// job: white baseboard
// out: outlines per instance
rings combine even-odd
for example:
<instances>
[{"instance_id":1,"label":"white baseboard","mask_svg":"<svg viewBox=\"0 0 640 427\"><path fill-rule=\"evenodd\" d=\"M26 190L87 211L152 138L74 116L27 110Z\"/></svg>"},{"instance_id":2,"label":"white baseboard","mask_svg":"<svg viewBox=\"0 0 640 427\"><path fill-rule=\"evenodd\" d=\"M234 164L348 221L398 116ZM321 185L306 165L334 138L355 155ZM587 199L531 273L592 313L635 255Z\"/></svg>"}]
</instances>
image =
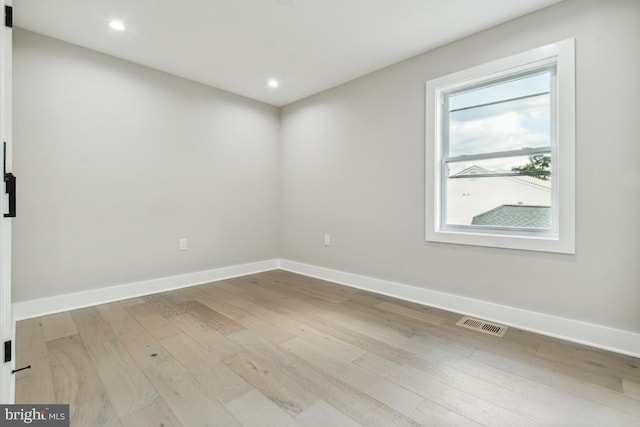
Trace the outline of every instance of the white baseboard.
<instances>
[{"instance_id":1,"label":"white baseboard","mask_svg":"<svg viewBox=\"0 0 640 427\"><path fill-rule=\"evenodd\" d=\"M21 320L151 294L280 268L289 271L425 305L504 324L513 327L634 357L640 357L640 334L581 321L541 313L408 285L326 268L287 260L273 259L150 280L27 301L13 303L13 320Z\"/></svg>"},{"instance_id":2,"label":"white baseboard","mask_svg":"<svg viewBox=\"0 0 640 427\"><path fill-rule=\"evenodd\" d=\"M548 336L635 357L640 357L640 334L572 319L564 318L446 293L330 269L288 260L280 260L280 268L289 271L405 300L499 323Z\"/></svg>"},{"instance_id":3,"label":"white baseboard","mask_svg":"<svg viewBox=\"0 0 640 427\"><path fill-rule=\"evenodd\" d=\"M231 266L167 277L90 290L81 292L19 302L12 304L14 320L21 320L116 301L205 283L276 269L279 265L279 259L272 259L263 261Z\"/></svg>"}]
</instances>

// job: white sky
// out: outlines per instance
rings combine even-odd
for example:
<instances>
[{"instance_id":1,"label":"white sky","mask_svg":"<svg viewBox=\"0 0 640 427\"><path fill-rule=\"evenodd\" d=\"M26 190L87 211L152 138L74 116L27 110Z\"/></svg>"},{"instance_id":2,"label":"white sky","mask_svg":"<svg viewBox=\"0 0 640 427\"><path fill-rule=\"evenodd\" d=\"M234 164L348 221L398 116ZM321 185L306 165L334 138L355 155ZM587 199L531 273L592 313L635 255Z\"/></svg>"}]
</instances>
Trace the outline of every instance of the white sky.
<instances>
[{"instance_id":1,"label":"white sky","mask_svg":"<svg viewBox=\"0 0 640 427\"><path fill-rule=\"evenodd\" d=\"M530 147L541 147L550 145L550 95L541 95L534 97L464 110L450 113L449 134L449 155L454 156L513 150ZM468 107L549 91L550 83L550 73L540 74L502 83L492 86L451 95L449 100L450 110ZM528 163L528 156L519 158L501 159L472 163L493 170L510 171L511 167Z\"/></svg>"}]
</instances>

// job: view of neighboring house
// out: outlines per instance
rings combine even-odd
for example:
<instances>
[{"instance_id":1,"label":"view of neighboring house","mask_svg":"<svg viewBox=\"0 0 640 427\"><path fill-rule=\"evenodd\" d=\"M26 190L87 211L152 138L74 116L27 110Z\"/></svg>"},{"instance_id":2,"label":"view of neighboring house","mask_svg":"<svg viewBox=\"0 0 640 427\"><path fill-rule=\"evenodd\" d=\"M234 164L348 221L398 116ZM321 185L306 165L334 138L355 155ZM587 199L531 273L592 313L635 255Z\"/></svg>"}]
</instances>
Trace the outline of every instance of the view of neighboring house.
<instances>
[{"instance_id":1,"label":"view of neighboring house","mask_svg":"<svg viewBox=\"0 0 640 427\"><path fill-rule=\"evenodd\" d=\"M447 183L447 213L448 223L454 225L492 225L518 227L527 227L546 228L550 227L549 214L551 203L551 181L528 176L473 177L476 175L495 174L495 171L473 165L450 177Z\"/></svg>"}]
</instances>

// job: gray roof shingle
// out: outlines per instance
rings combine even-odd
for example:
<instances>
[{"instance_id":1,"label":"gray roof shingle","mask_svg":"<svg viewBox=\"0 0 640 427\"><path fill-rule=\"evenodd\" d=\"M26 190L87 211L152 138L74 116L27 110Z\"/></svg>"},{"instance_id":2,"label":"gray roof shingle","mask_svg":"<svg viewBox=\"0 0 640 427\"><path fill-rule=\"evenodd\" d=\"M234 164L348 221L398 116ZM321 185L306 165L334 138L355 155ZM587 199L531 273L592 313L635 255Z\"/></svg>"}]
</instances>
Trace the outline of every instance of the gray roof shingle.
<instances>
[{"instance_id":1,"label":"gray roof shingle","mask_svg":"<svg viewBox=\"0 0 640 427\"><path fill-rule=\"evenodd\" d=\"M488 225L514 227L537 228L550 228L550 207L546 206L507 205L502 205L483 213L475 216L472 221L472 225Z\"/></svg>"}]
</instances>

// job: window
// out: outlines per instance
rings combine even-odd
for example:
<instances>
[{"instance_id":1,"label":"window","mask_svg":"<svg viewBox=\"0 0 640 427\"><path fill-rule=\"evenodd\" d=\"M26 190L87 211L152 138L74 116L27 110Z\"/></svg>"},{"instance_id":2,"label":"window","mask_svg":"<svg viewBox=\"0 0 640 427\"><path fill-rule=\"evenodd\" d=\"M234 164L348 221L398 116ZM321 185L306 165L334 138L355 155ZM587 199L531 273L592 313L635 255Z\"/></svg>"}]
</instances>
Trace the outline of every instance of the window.
<instances>
[{"instance_id":1,"label":"window","mask_svg":"<svg viewBox=\"0 0 640 427\"><path fill-rule=\"evenodd\" d=\"M426 239L430 241L567 253L574 253L574 215L575 209L574 182L575 134L574 113L574 40L570 39L449 75L427 82L427 158Z\"/></svg>"}]
</instances>

